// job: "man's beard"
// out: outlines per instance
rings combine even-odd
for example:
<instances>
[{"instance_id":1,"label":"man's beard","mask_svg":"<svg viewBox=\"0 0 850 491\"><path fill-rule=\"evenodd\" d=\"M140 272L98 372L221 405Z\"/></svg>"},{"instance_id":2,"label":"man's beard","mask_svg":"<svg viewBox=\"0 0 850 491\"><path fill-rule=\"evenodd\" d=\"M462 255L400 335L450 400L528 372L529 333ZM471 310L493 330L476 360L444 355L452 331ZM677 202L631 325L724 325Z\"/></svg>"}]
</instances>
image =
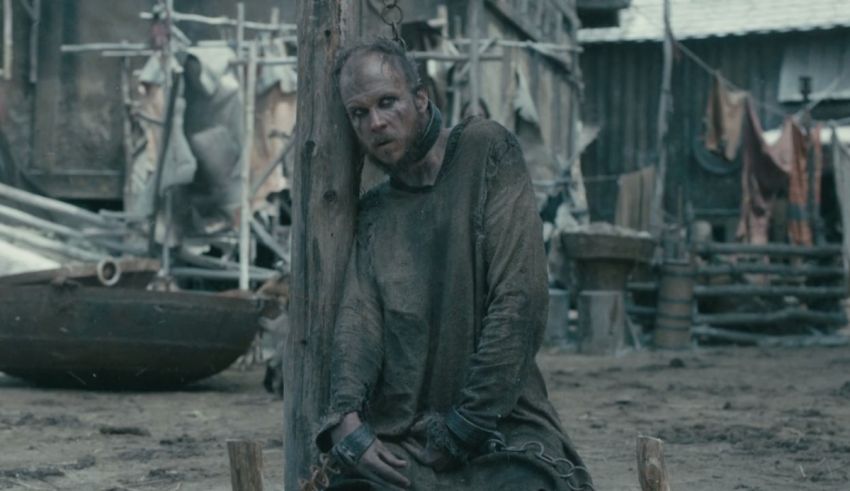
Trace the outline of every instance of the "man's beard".
<instances>
[{"instance_id":1,"label":"man's beard","mask_svg":"<svg viewBox=\"0 0 850 491\"><path fill-rule=\"evenodd\" d=\"M423 137L426 127L421 118L416 118L416 136L407 146L404 153L397 162L390 164L382 161L371 153L367 153L370 160L387 175L394 177L410 169L416 163L413 158L417 144Z\"/></svg>"}]
</instances>

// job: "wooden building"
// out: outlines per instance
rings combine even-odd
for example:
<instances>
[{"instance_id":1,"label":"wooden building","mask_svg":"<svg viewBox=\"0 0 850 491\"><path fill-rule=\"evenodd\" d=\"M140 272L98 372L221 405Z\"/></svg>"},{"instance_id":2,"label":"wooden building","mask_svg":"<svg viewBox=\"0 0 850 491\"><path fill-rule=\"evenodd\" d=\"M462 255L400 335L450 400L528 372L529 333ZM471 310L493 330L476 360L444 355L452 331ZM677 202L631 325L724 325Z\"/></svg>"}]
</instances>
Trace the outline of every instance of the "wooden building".
<instances>
[{"instance_id":1,"label":"wooden building","mask_svg":"<svg viewBox=\"0 0 850 491\"><path fill-rule=\"evenodd\" d=\"M777 128L785 117L802 109L799 76L812 77L812 99L820 101L813 110L815 120L839 119L850 115L850 7L844 0L752 0L716 0L710 1L670 0L672 31L679 45L675 46L672 83L673 109L670 124L665 201L668 212L675 213L679 194L692 205L698 218L705 218L717 224L717 240L732 240L728 235L738 217L741 191L740 172L722 176L707 172L696 163L695 148L704 132L704 119L713 70L737 86L750 92L757 103L758 114L765 130ZM581 157L592 219L613 221L618 175L654 164L657 158L656 137L662 66L663 0L593 1L579 2L579 12L586 27L578 32L583 49L581 64L585 82L582 116L585 125L599 128L598 138Z\"/></svg>"},{"instance_id":2,"label":"wooden building","mask_svg":"<svg viewBox=\"0 0 850 491\"><path fill-rule=\"evenodd\" d=\"M100 52L63 53L60 46L107 42L148 43L151 36L149 21L140 20L139 12L151 9L152 1L113 2L107 10L101 3L78 0L51 2L31 0L4 2L9 8L11 43L5 43L11 64L6 78L0 81L0 180L57 198L98 202L98 206L120 206L127 164L123 144L126 113L121 94L122 57L103 57ZM539 147L546 150L537 160L549 160L550 173L563 171L577 151L580 83L575 0L480 0L479 36L483 40L497 39L515 43L509 45L491 44L481 65L480 99L486 104L492 117L515 131L525 131L514 100L519 73L533 107ZM469 2L456 0L398 0L404 14L404 35L421 29L443 34L445 39L467 39L455 45L461 53L469 52ZM177 12L236 17L236 0L173 0ZM246 19L267 21L271 7L279 7L281 22L296 23L295 0L245 1ZM361 0L366 32L388 36L391 30L377 16L384 4L375 0ZM182 23L179 27L192 39L212 39L225 33L214 28ZM444 13L445 28L429 26L439 11ZM145 57L130 58L130 70L141 68ZM468 80L461 93L461 103L469 103ZM550 45L546 50L533 43ZM410 48L427 49L414 43Z\"/></svg>"},{"instance_id":3,"label":"wooden building","mask_svg":"<svg viewBox=\"0 0 850 491\"><path fill-rule=\"evenodd\" d=\"M9 19L9 36L4 43L4 59L10 59L9 71L0 80L0 182L5 182L61 199L121 203L126 163L123 142L125 112L121 90L122 57L103 57L100 52L62 53L61 46L103 42L143 44L150 40L151 22L140 19L140 12L149 10L154 2L138 0L107 3L78 0L51 1L28 0L3 2L11 10L0 12L4 19ZM174 0L175 9L182 12L236 17L236 2L232 0ZM259 0L246 3L246 18L267 21L272 7L281 7L281 20L294 22L294 0ZM187 24L180 27L191 37L219 37L221 29ZM131 70L141 68L145 57L131 58Z\"/></svg>"}]
</instances>

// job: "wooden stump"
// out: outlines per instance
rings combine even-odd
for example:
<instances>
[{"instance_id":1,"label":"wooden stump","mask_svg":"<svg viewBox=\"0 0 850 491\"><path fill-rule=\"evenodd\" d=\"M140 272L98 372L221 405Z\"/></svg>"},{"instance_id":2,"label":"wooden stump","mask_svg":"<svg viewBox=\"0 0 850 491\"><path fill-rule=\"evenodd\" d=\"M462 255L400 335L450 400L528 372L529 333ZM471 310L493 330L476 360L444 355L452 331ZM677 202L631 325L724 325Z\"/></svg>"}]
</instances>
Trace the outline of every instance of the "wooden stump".
<instances>
[{"instance_id":1,"label":"wooden stump","mask_svg":"<svg viewBox=\"0 0 850 491\"><path fill-rule=\"evenodd\" d=\"M663 452L663 444L662 440L655 438L643 436L639 436L637 440L637 455L638 475L641 488L642 491L670 491L669 479L665 464Z\"/></svg>"},{"instance_id":2,"label":"wooden stump","mask_svg":"<svg viewBox=\"0 0 850 491\"><path fill-rule=\"evenodd\" d=\"M230 464L231 483L233 491L263 491L262 468L262 446L259 442L253 441L228 441L227 446Z\"/></svg>"},{"instance_id":3,"label":"wooden stump","mask_svg":"<svg viewBox=\"0 0 850 491\"><path fill-rule=\"evenodd\" d=\"M578 352L590 354L613 354L620 348L624 346L625 338L625 309L622 291L585 291L580 294L578 304L580 339Z\"/></svg>"}]
</instances>

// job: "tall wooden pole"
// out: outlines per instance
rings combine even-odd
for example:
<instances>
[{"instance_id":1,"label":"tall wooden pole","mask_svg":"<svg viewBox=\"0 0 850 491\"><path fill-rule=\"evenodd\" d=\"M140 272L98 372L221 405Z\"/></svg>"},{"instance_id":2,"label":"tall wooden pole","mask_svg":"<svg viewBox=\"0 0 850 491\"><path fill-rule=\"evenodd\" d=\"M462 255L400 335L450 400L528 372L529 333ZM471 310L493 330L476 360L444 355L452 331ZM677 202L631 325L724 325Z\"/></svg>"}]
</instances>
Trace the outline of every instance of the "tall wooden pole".
<instances>
[{"instance_id":1,"label":"tall wooden pole","mask_svg":"<svg viewBox=\"0 0 850 491\"><path fill-rule=\"evenodd\" d=\"M334 320L341 295L346 265L354 234L359 169L354 139L333 81L332 73L335 59L341 49L357 41L363 22L360 0L298 0L297 5L298 35L298 96L293 193L292 260L290 314L291 328L284 352L285 395L284 400L284 458L285 490L297 490L298 478L309 478L309 465L316 462L317 453L313 441L320 418L326 409L329 393L329 364Z\"/></svg>"},{"instance_id":2,"label":"tall wooden pole","mask_svg":"<svg viewBox=\"0 0 850 491\"><path fill-rule=\"evenodd\" d=\"M482 5L482 0L470 0L468 6L468 25L467 34L471 40L471 44L469 48L470 72L469 71L470 89L470 93L469 106L470 114L479 114L478 106L481 95L481 82L480 57L479 53L480 43L480 20Z\"/></svg>"},{"instance_id":3,"label":"tall wooden pole","mask_svg":"<svg viewBox=\"0 0 850 491\"><path fill-rule=\"evenodd\" d=\"M667 165L667 139L669 115L672 109L672 92L671 88L673 47L673 37L670 22L670 0L664 0L664 29L662 83L659 104L656 147L658 156L655 179L655 183L650 212L650 231L656 239L661 237L664 224L664 193Z\"/></svg>"},{"instance_id":4,"label":"tall wooden pole","mask_svg":"<svg viewBox=\"0 0 850 491\"><path fill-rule=\"evenodd\" d=\"M240 181L241 195L239 241L239 261L240 267L239 288L246 291L250 289L250 278L249 273L251 249L250 224L252 215L251 208L252 197L251 192L251 151L253 146L254 132L257 57L257 43L252 41L249 47L248 57L246 68L244 91L245 96L244 117L244 141L240 163Z\"/></svg>"}]
</instances>

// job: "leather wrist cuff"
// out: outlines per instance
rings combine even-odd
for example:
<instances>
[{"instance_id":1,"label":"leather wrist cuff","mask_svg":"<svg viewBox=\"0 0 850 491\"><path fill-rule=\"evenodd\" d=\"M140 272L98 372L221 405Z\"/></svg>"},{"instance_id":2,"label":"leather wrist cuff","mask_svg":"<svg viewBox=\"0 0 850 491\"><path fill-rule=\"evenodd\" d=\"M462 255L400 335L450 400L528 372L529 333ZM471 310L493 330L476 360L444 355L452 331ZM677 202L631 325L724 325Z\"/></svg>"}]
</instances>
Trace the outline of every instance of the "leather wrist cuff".
<instances>
[{"instance_id":1,"label":"leather wrist cuff","mask_svg":"<svg viewBox=\"0 0 850 491\"><path fill-rule=\"evenodd\" d=\"M481 449L485 442L490 439L501 436L498 432L486 429L475 424L465 418L454 408L449 411L445 418L445 423L449 431L468 448L477 450Z\"/></svg>"},{"instance_id":2,"label":"leather wrist cuff","mask_svg":"<svg viewBox=\"0 0 850 491\"><path fill-rule=\"evenodd\" d=\"M360 426L338 442L333 446L330 453L339 463L347 467L352 468L356 466L362 456L371 445L376 440L376 436L372 429L365 422Z\"/></svg>"}]
</instances>

